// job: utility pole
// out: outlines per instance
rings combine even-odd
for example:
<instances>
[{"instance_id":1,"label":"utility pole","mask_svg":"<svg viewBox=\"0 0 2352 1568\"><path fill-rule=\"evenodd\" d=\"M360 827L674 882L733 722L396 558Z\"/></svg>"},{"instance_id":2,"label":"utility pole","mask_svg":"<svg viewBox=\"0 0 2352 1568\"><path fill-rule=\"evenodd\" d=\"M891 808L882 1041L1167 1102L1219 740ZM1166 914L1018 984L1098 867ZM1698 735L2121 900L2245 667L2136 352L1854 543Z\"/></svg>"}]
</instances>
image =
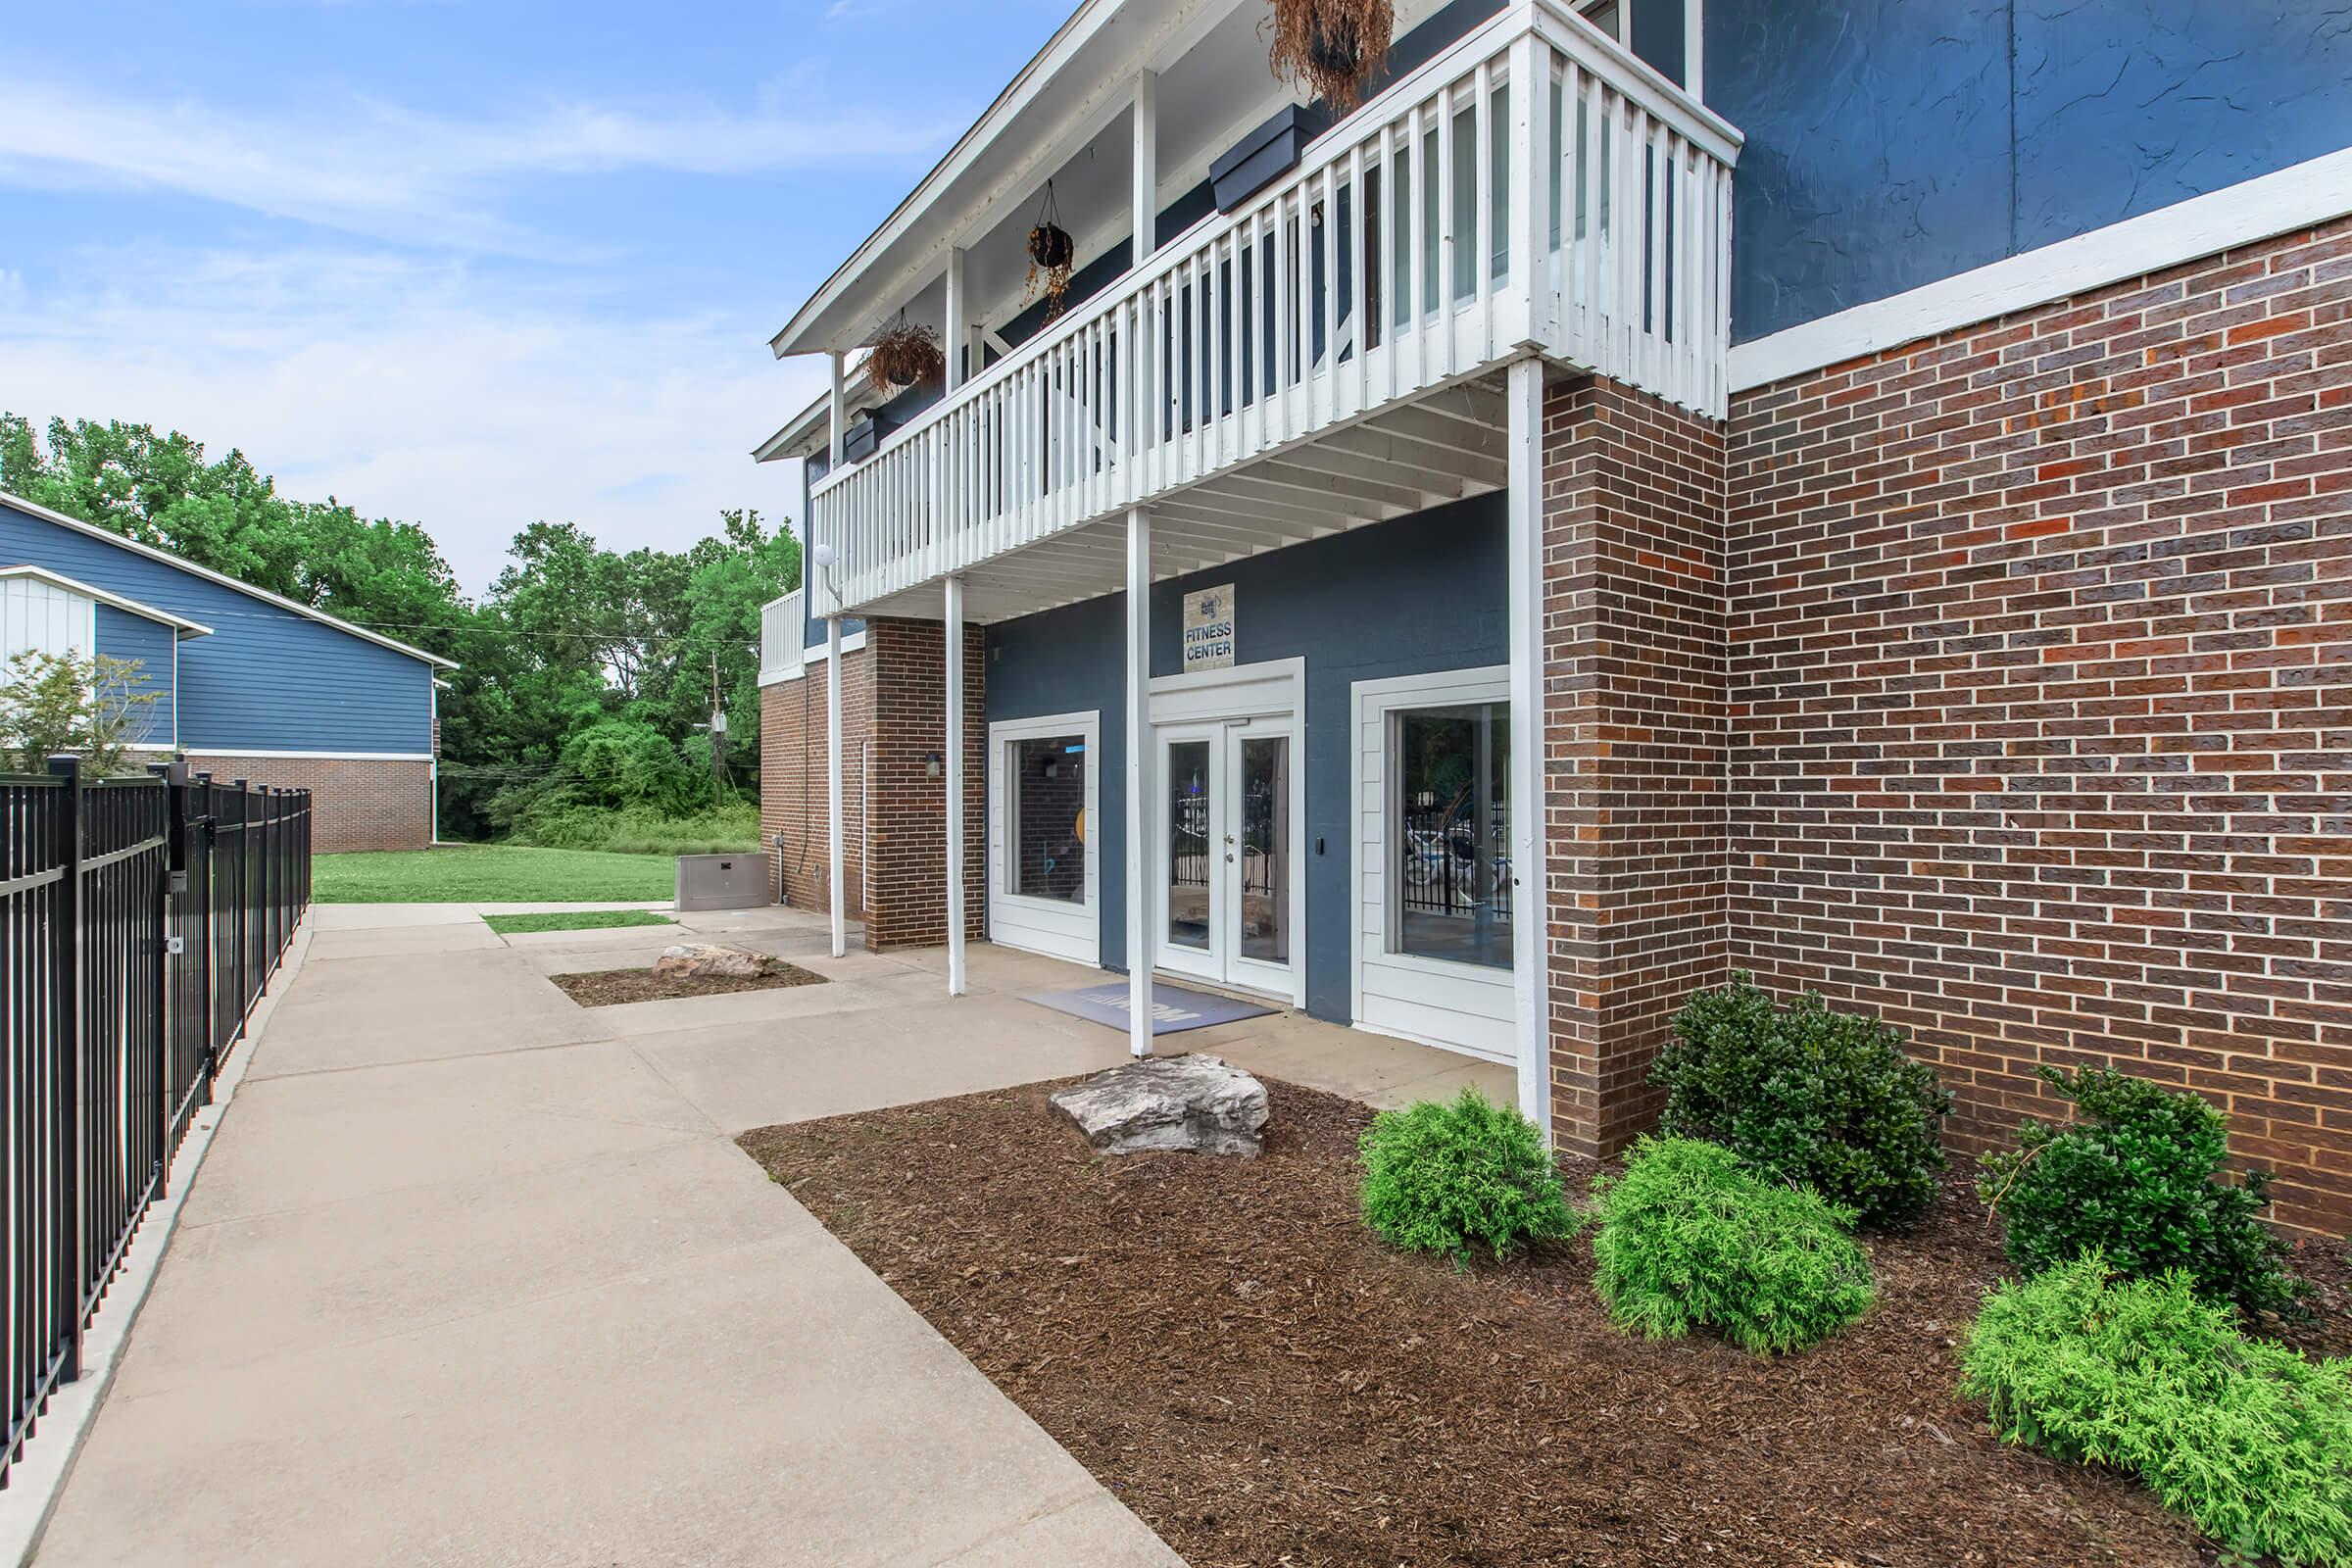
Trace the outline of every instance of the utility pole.
<instances>
[{"instance_id":1,"label":"utility pole","mask_svg":"<svg viewBox=\"0 0 2352 1568\"><path fill-rule=\"evenodd\" d=\"M715 787L723 795L727 784L725 758L727 723L720 684L718 662L714 649L711 654L711 716L710 725L712 741L712 760Z\"/></svg>"}]
</instances>

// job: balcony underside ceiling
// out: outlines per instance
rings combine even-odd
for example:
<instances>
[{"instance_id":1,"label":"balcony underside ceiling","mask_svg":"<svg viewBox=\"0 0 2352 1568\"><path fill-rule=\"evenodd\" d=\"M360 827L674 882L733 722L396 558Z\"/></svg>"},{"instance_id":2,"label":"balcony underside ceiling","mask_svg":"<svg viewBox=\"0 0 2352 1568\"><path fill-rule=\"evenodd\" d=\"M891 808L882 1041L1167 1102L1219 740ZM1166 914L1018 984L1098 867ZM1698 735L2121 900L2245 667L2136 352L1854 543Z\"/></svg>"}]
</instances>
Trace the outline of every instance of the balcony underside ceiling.
<instances>
[{"instance_id":1,"label":"balcony underside ceiling","mask_svg":"<svg viewBox=\"0 0 2352 1568\"><path fill-rule=\"evenodd\" d=\"M1504 408L1499 380L1488 377L1438 390L1251 460L1156 498L1151 505L1153 580L1166 579L1501 489L1506 483ZM1125 582L1126 517L1122 512L974 565L964 572L966 616L977 621L1004 620L1120 591ZM858 609L859 614L936 619L945 614L942 585L935 580Z\"/></svg>"}]
</instances>

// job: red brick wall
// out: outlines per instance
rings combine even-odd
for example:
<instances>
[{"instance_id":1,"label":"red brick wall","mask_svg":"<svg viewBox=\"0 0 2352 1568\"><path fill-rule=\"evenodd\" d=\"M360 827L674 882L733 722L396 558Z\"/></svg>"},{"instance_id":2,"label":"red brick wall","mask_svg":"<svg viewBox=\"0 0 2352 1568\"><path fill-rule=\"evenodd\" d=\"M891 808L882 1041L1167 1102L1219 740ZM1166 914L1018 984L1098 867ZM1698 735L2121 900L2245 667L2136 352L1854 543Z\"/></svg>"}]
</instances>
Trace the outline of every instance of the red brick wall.
<instances>
[{"instance_id":1,"label":"red brick wall","mask_svg":"<svg viewBox=\"0 0 2352 1568\"><path fill-rule=\"evenodd\" d=\"M947 941L945 863L946 830L944 625L937 621L876 618L867 623L873 669L873 758L870 899L865 930L869 950L937 945ZM967 626L963 653L965 803L964 807L966 935L973 940L985 935L985 655L982 629ZM925 758L941 755L941 777L930 777Z\"/></svg>"},{"instance_id":2,"label":"red brick wall","mask_svg":"<svg viewBox=\"0 0 2352 1568\"><path fill-rule=\"evenodd\" d=\"M765 686L761 691L761 821L763 850L779 864L783 896L794 906L821 910L829 908L828 838L829 803L826 690L831 668L823 658L811 658L802 679ZM862 648L843 654L844 900L850 919L863 919L865 751L872 734L872 687L870 652Z\"/></svg>"},{"instance_id":3,"label":"red brick wall","mask_svg":"<svg viewBox=\"0 0 2352 1568\"><path fill-rule=\"evenodd\" d=\"M313 790L313 852L317 853L430 848L433 809L431 766L424 760L208 757L199 753L186 758L192 772L210 771L220 783L243 778L255 784Z\"/></svg>"},{"instance_id":4,"label":"red brick wall","mask_svg":"<svg viewBox=\"0 0 2352 1568\"><path fill-rule=\"evenodd\" d=\"M1724 442L1718 427L1612 381L1585 378L1550 387L1544 408L1544 642L1546 664L1546 816L1552 1107L1556 1142L1583 1154L1613 1153L1655 1115L1657 1098L1642 1081L1674 1012L1690 990L1719 981L1726 969L1724 504Z\"/></svg>"},{"instance_id":5,"label":"red brick wall","mask_svg":"<svg viewBox=\"0 0 2352 1568\"><path fill-rule=\"evenodd\" d=\"M1899 1022L1960 1098L1956 1144L1999 1141L2024 1113L2053 1110L2029 1066L2096 1061L2199 1090L2230 1109L2235 1149L2279 1170L2278 1214L2287 1222L2341 1232L2352 1219L2352 222L2335 222L1746 394L1736 400L1730 433L1732 961L1778 989L1813 987Z\"/></svg>"}]
</instances>

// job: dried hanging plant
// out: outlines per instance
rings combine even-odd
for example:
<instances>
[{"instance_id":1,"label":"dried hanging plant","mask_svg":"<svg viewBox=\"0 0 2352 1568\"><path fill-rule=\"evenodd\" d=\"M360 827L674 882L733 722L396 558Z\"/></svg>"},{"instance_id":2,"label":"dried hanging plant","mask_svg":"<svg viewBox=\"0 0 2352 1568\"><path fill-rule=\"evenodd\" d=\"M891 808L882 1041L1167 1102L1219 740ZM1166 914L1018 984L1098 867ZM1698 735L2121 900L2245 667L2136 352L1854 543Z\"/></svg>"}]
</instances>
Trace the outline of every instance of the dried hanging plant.
<instances>
[{"instance_id":1,"label":"dried hanging plant","mask_svg":"<svg viewBox=\"0 0 2352 1568\"><path fill-rule=\"evenodd\" d=\"M1024 300L1036 299L1041 291L1047 304L1046 319L1050 322L1061 315L1074 269L1075 253L1073 237L1059 225L1053 182L1049 180L1038 220L1029 232L1027 242L1029 268L1024 286Z\"/></svg>"},{"instance_id":2,"label":"dried hanging plant","mask_svg":"<svg viewBox=\"0 0 2352 1568\"><path fill-rule=\"evenodd\" d=\"M944 379L945 361L936 331L928 326L908 323L903 311L897 323L887 329L876 339L863 366L869 385L879 394L888 395L901 387L931 384Z\"/></svg>"},{"instance_id":3,"label":"dried hanging plant","mask_svg":"<svg viewBox=\"0 0 2352 1568\"><path fill-rule=\"evenodd\" d=\"M1274 0L1270 64L1278 80L1305 84L1338 115L1349 113L1362 101L1365 87L1384 66L1393 39L1394 14L1390 0Z\"/></svg>"}]
</instances>

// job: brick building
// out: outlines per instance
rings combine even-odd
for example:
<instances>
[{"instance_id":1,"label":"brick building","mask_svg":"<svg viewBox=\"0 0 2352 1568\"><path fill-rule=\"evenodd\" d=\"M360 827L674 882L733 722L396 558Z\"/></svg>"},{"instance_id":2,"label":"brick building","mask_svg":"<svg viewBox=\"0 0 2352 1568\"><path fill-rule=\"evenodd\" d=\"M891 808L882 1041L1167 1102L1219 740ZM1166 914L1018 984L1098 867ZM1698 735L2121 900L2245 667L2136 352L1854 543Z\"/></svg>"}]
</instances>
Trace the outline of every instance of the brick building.
<instances>
[{"instance_id":1,"label":"brick building","mask_svg":"<svg viewBox=\"0 0 2352 1568\"><path fill-rule=\"evenodd\" d=\"M2282 1219L2339 1233L2352 1217L2352 40L2278 13L2205 12L2184 31L1975 3L1936 13L1776 0L1402 4L1388 74L1342 119L1249 74L1250 17L1156 4L1088 4L922 185L776 336L778 354L833 354L836 388L759 450L805 463L812 584L772 611L762 770L788 896L859 918L877 948L948 938L949 802L959 799L965 934L1128 971L1250 991L1333 1020L1516 1064L1523 1103L1565 1149L1613 1152L1656 1112L1645 1071L1684 995L1740 971L1885 1013L1959 1098L1954 1143L1986 1144L2046 1103L2033 1065L2113 1061L2226 1104L2239 1152L2277 1167ZM941 334L944 385L870 393L850 356L901 313ZM1049 176L1079 261L1059 315L1025 295L1024 242ZM840 897L830 844L828 628L843 634Z\"/></svg>"}]
</instances>

